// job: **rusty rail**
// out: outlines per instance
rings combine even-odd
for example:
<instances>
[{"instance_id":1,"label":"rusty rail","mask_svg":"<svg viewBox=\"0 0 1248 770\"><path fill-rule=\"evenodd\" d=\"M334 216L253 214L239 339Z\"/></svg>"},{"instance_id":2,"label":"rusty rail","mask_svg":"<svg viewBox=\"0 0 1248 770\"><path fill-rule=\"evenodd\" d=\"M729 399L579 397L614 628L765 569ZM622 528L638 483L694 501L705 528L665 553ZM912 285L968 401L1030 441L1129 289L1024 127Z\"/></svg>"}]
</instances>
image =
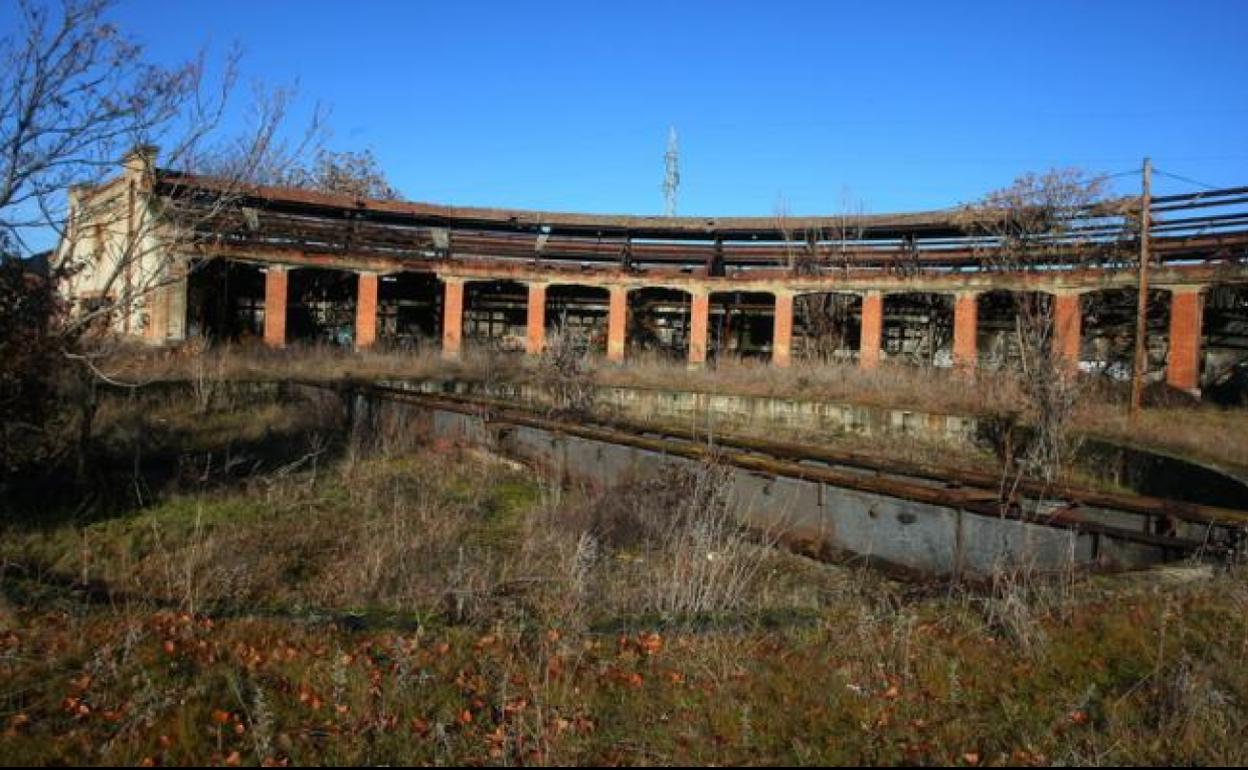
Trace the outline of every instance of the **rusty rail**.
<instances>
[{"instance_id":1,"label":"rusty rail","mask_svg":"<svg viewBox=\"0 0 1248 770\"><path fill-rule=\"evenodd\" d=\"M1248 512L1129 494L1109 493L1063 485L1050 491L1031 480L1020 486L1023 495L1006 501L999 492L999 477L907 461L892 461L858 453L717 433L713 447L703 443L707 435L673 427L660 429L619 420L570 422L558 420L494 399L448 394L430 395L390 386L354 383L344 386L392 399L480 417L490 423L520 425L697 460L714 458L746 470L770 475L820 482L833 486L971 512L982 515L1075 530L1187 553L1203 547L1205 541L1159 534L1154 525L1169 518L1214 529L1248 531ZM1124 528L1082 518L1080 506L1091 506L1140 517L1140 528ZM1029 512L1027 496L1059 504L1054 513ZM812 460L825 466L809 465Z\"/></svg>"}]
</instances>

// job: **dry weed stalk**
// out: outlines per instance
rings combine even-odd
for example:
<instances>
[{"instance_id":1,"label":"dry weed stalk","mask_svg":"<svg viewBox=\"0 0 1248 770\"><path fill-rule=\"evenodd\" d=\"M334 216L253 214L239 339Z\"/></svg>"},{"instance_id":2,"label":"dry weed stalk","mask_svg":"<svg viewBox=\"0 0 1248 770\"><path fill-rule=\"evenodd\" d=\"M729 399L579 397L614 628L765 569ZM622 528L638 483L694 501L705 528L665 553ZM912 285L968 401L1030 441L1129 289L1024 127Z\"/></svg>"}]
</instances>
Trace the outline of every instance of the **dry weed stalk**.
<instances>
[{"instance_id":1,"label":"dry weed stalk","mask_svg":"<svg viewBox=\"0 0 1248 770\"><path fill-rule=\"evenodd\" d=\"M592 371L589 360L589 341L583 336L573 334L563 322L558 330L548 335L537 366L538 383L546 390L554 414L571 417L588 415L593 410L595 391Z\"/></svg>"}]
</instances>

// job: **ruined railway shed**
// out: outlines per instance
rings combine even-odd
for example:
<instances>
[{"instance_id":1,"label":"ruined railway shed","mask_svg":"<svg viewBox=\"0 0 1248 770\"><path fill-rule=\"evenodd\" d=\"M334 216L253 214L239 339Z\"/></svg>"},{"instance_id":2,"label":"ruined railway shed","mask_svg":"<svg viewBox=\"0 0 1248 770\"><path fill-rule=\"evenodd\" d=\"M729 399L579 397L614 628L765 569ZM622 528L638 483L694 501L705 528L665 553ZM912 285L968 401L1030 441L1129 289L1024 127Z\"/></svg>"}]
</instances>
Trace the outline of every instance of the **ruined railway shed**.
<instances>
[{"instance_id":1,"label":"ruined railway shed","mask_svg":"<svg viewBox=\"0 0 1248 770\"><path fill-rule=\"evenodd\" d=\"M840 358L870 369L885 359L971 368L996 364L1010 356L1011 294L1034 292L1053 304L1053 352L1086 369L1122 368L1133 314L1142 199L1121 198L1080 211L1076 224L1046 249L1043 262L1008 270L994 260L992 231L960 209L898 214L740 217L626 216L464 207L356 198L292 188L229 186L213 178L160 169L150 148L129 155L122 176L96 189L76 191L70 208L81 213L60 253L106 261L111 239L135 236L135 220L158 223L145 236L152 260L103 288L86 269L69 291L81 303L103 292L133 292L143 297L121 329L158 345L194 338L258 337L274 348L312 338L360 348L438 346L446 357L455 357L473 340L538 354L552 329L568 329L616 363L643 349L700 364L723 355L756 356L786 367L796 357ZM1248 356L1248 186L1150 199L1150 375L1195 393ZM129 222L102 229L85 213L101 195L125 198ZM136 292L134 273L147 278L150 291Z\"/></svg>"}]
</instances>

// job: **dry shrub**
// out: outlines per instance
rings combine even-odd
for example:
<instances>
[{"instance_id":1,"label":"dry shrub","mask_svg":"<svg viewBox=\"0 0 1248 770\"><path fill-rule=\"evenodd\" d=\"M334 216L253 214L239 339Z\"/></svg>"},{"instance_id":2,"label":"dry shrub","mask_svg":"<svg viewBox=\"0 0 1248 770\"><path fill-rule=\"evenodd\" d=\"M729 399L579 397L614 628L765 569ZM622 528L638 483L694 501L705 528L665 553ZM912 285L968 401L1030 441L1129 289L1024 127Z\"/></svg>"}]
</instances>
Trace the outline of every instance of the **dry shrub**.
<instances>
[{"instance_id":1,"label":"dry shrub","mask_svg":"<svg viewBox=\"0 0 1248 770\"><path fill-rule=\"evenodd\" d=\"M583 335L576 335L565 327L561 328L548 336L537 365L537 382L546 392L553 414L565 417L587 416L593 410L595 389L589 361L589 340Z\"/></svg>"},{"instance_id":2,"label":"dry shrub","mask_svg":"<svg viewBox=\"0 0 1248 770\"><path fill-rule=\"evenodd\" d=\"M1161 676L1150 692L1149 702L1158 735L1168 736L1166 743L1170 746L1174 762L1179 763L1186 757L1199 756L1207 745L1228 745L1235 736L1242 736L1243 725L1231 694L1218 688L1216 672L1208 663L1194 660L1184 655ZM1215 762L1220 763L1227 758L1211 758Z\"/></svg>"},{"instance_id":3,"label":"dry shrub","mask_svg":"<svg viewBox=\"0 0 1248 770\"><path fill-rule=\"evenodd\" d=\"M671 621L703 615L738 611L751 604L752 598L766 591L771 574L764 569L771 556L767 543L759 544L737 519L730 468L712 461L696 465L671 465L654 478L621 487L602 497L591 511L591 533L607 550L603 575L599 576L600 605L622 613L651 612Z\"/></svg>"}]
</instances>

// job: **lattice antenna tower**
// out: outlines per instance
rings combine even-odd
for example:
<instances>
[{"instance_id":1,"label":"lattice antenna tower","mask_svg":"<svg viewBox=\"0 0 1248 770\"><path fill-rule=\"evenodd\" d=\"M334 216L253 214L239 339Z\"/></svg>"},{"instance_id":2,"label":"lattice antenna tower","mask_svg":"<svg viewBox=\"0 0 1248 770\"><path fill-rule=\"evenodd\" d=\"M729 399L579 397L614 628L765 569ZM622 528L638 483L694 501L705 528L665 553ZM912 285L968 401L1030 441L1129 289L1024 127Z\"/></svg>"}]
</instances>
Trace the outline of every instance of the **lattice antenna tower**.
<instances>
[{"instance_id":1,"label":"lattice antenna tower","mask_svg":"<svg viewBox=\"0 0 1248 770\"><path fill-rule=\"evenodd\" d=\"M665 216L676 216L677 206L677 194L680 180L679 165L679 149L676 129L673 125L669 130L665 160L665 176L663 187L665 202Z\"/></svg>"}]
</instances>

